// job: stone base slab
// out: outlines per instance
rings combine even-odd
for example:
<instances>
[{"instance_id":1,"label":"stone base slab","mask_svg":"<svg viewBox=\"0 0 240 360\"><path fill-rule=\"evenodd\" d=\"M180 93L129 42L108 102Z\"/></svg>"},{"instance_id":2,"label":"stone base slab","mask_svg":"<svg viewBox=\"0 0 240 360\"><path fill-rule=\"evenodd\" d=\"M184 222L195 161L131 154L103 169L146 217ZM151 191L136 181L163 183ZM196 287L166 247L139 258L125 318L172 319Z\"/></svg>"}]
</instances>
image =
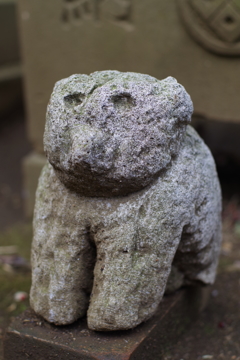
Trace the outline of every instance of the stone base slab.
<instances>
[{"instance_id":1,"label":"stone base slab","mask_svg":"<svg viewBox=\"0 0 240 360\"><path fill-rule=\"evenodd\" d=\"M105 332L95 332L88 329L86 319L82 319L71 325L58 327L50 324L35 314L32 310L28 310L18 317L14 319L7 331L5 336L4 347L4 360L27 360L31 359L38 360L113 360L161 360L166 350L174 345L180 336L197 316L200 310L202 310L206 303L209 287L203 287L197 286L181 290L174 294L169 296L165 296L156 313L150 320L134 329L127 331Z\"/></svg>"}]
</instances>

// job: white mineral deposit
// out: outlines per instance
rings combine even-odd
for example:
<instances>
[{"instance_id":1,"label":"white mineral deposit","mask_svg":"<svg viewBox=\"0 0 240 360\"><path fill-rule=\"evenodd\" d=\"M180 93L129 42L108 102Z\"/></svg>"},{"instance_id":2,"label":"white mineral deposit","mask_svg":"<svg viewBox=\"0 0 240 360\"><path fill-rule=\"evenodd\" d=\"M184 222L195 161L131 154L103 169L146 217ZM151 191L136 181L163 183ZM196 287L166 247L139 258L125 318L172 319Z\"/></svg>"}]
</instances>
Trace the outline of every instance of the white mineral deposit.
<instances>
[{"instance_id":1,"label":"white mineral deposit","mask_svg":"<svg viewBox=\"0 0 240 360\"><path fill-rule=\"evenodd\" d=\"M43 170L38 185L34 218L34 234L32 250L32 265L33 273L30 299L32 308L49 322L59 325L70 324L87 313L89 329L103 331L133 328L153 315L162 299L171 272L168 289L172 291L184 284L199 282L212 285L215 278L221 239L221 193L213 158L209 150L193 128L189 126L193 109L192 101L183 87L172 76L160 81L148 75L104 71L86 75L73 75L56 83L48 106L44 142L48 163Z\"/></svg>"}]
</instances>

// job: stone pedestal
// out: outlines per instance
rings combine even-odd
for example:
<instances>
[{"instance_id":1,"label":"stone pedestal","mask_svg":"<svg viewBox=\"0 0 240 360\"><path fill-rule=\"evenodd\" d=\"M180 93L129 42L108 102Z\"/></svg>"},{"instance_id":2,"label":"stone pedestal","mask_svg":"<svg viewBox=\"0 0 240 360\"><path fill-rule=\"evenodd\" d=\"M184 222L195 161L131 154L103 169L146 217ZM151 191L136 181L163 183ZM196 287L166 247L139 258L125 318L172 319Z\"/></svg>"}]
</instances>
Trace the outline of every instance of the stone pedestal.
<instances>
[{"instance_id":1,"label":"stone pedestal","mask_svg":"<svg viewBox=\"0 0 240 360\"><path fill-rule=\"evenodd\" d=\"M4 349L4 360L25 360L29 359L40 360L52 359L71 360L149 360L160 360L166 350L174 345L179 337L187 328L196 317L199 312L205 306L209 288L200 286L181 290L173 295L165 296L156 314L150 320L134 329L133 330L117 332L95 332L87 329L86 319L82 319L72 325L59 327L51 325L38 316L31 310L26 311L12 322L5 336Z\"/></svg>"}]
</instances>

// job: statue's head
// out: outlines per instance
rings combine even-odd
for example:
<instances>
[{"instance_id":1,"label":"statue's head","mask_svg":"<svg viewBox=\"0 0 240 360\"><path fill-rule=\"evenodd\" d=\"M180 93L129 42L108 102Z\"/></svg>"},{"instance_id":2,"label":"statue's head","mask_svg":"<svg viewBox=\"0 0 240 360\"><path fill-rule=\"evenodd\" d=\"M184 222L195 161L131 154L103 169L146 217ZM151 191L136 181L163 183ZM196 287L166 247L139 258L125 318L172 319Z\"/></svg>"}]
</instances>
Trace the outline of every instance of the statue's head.
<instances>
[{"instance_id":1,"label":"statue's head","mask_svg":"<svg viewBox=\"0 0 240 360\"><path fill-rule=\"evenodd\" d=\"M187 125L191 119L193 108L191 99L185 90L174 78L170 77L160 81L150 76L134 73L123 73L115 71L104 71L86 75L73 75L56 83L48 106L44 140L45 151L49 160L61 181L69 188L83 195L90 196L113 196L126 195L142 189L154 181L167 166L171 164L171 160L177 155L183 141Z\"/></svg>"}]
</instances>

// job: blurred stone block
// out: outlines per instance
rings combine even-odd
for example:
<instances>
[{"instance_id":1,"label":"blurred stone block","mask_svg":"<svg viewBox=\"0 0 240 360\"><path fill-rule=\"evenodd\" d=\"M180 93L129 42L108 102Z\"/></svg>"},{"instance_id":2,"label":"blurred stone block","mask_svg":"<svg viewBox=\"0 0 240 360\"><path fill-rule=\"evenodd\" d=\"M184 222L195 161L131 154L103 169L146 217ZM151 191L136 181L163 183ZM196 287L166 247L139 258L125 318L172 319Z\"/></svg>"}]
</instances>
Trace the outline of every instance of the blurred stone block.
<instances>
[{"instance_id":1,"label":"blurred stone block","mask_svg":"<svg viewBox=\"0 0 240 360\"><path fill-rule=\"evenodd\" d=\"M24 207L25 214L28 218L32 216L35 200L35 193L37 186L39 177L42 169L46 162L45 156L34 152L32 152L24 158L22 162L23 180Z\"/></svg>"},{"instance_id":2,"label":"blurred stone block","mask_svg":"<svg viewBox=\"0 0 240 360\"><path fill-rule=\"evenodd\" d=\"M4 120L10 112L14 111L15 108L21 103L22 99L22 82L20 78L20 71L18 72L16 67L0 67L0 117L1 121L5 121ZM20 67L17 68L20 69Z\"/></svg>"},{"instance_id":3,"label":"blurred stone block","mask_svg":"<svg viewBox=\"0 0 240 360\"><path fill-rule=\"evenodd\" d=\"M16 10L16 6L15 1L6 0L4 1L0 1L0 50L1 48L0 55L0 68L5 65L18 62L20 57L19 50L18 36L17 25Z\"/></svg>"},{"instance_id":4,"label":"blurred stone block","mask_svg":"<svg viewBox=\"0 0 240 360\"><path fill-rule=\"evenodd\" d=\"M7 114L14 109L15 106L18 105L22 98L22 85L20 80L22 75L20 60L18 36L17 26L16 5L15 0L0 0L0 118L4 119Z\"/></svg>"},{"instance_id":5,"label":"blurred stone block","mask_svg":"<svg viewBox=\"0 0 240 360\"><path fill-rule=\"evenodd\" d=\"M8 329L5 337L4 348L4 360L26 360L30 358L38 360L53 359L57 358L63 360L146 360L161 359L166 350L174 345L180 336L197 316L206 301L206 295L209 291L209 287L193 287L178 292L173 295L165 297L160 306L156 314L150 320L134 329L129 331L105 332L97 332L91 331L87 328L86 319L80 320L72 325L57 327L48 323L41 318L36 316L32 310L27 310L20 316L14 320Z\"/></svg>"},{"instance_id":6,"label":"blurred stone block","mask_svg":"<svg viewBox=\"0 0 240 360\"><path fill-rule=\"evenodd\" d=\"M240 110L238 96L240 89L240 83L238 77L240 62L240 57L226 57L214 54L206 50L193 39L186 31L181 21L177 6L177 1L153 0L57 0L45 1L19 0L19 14L23 57L25 71L26 99L29 118L29 136L35 150L39 152L43 152L42 139L45 120L46 107L55 82L74 73L90 73L97 70L106 70L133 71L148 74L161 79L170 75L176 78L186 89L191 94L196 113L209 118L227 121L240 121ZM183 0L184 4L190 1Z\"/></svg>"}]
</instances>

